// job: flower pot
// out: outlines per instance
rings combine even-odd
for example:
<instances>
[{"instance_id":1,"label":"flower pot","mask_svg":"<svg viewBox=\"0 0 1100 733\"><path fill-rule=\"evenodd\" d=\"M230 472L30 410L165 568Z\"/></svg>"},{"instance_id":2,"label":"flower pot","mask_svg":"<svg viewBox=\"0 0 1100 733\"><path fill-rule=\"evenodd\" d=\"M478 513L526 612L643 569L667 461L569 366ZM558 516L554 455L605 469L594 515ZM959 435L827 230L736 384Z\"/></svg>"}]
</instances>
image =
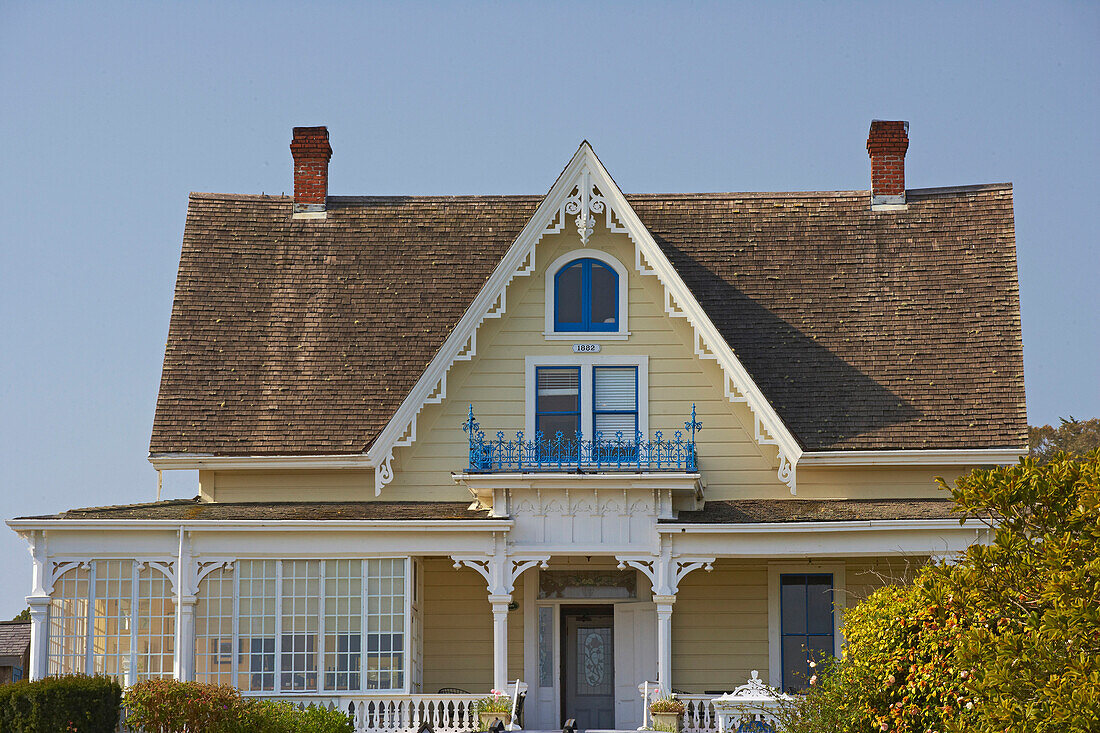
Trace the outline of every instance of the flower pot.
<instances>
[{"instance_id":1,"label":"flower pot","mask_svg":"<svg viewBox=\"0 0 1100 733\"><path fill-rule=\"evenodd\" d=\"M507 724L510 718L510 712L486 712L478 711L479 723L479 731L488 731L493 724L498 720Z\"/></svg>"},{"instance_id":2,"label":"flower pot","mask_svg":"<svg viewBox=\"0 0 1100 733\"><path fill-rule=\"evenodd\" d=\"M660 727L663 730L670 730L674 733L680 733L682 726L682 713L664 712L651 712L654 728Z\"/></svg>"}]
</instances>

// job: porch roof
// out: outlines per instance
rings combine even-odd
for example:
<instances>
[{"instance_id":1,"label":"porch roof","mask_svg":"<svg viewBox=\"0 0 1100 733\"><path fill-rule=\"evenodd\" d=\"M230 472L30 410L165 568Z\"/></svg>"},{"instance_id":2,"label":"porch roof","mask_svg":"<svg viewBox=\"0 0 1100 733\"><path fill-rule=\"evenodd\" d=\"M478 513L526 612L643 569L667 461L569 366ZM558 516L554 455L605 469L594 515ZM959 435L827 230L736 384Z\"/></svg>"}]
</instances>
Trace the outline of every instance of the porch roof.
<instances>
[{"instance_id":1,"label":"porch roof","mask_svg":"<svg viewBox=\"0 0 1100 733\"><path fill-rule=\"evenodd\" d=\"M384 501L340 502L273 502L223 503L203 502L196 498L172 500L158 502L73 509L52 515L21 517L17 519L96 520L172 520L195 521L284 520L327 521L369 520L404 521L443 520L477 520L490 518L488 510L470 510L470 502L406 502Z\"/></svg>"},{"instance_id":2,"label":"porch roof","mask_svg":"<svg viewBox=\"0 0 1100 733\"><path fill-rule=\"evenodd\" d=\"M916 499L754 499L707 501L703 509L696 511L680 511L676 519L661 519L660 523L691 524L733 524L756 523L824 522L887 520L928 520L960 518L952 512L953 502L949 499L927 498Z\"/></svg>"}]
</instances>

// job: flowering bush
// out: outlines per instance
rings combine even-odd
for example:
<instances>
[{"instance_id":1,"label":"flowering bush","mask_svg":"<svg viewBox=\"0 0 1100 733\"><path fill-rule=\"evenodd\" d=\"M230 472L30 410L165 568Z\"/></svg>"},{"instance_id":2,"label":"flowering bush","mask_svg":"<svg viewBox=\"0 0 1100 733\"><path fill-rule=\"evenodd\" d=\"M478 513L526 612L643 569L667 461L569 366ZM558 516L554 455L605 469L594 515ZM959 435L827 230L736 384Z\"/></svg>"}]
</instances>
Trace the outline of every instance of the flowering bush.
<instances>
[{"instance_id":1,"label":"flowering bush","mask_svg":"<svg viewBox=\"0 0 1100 733\"><path fill-rule=\"evenodd\" d=\"M650 713L662 713L683 714L686 709L685 704L680 700L677 699L672 695L655 698L650 704Z\"/></svg>"},{"instance_id":2,"label":"flowering bush","mask_svg":"<svg viewBox=\"0 0 1100 733\"><path fill-rule=\"evenodd\" d=\"M480 713L510 713L512 709L512 700L505 691L493 689L487 697L478 700L477 705L477 711Z\"/></svg>"}]
</instances>

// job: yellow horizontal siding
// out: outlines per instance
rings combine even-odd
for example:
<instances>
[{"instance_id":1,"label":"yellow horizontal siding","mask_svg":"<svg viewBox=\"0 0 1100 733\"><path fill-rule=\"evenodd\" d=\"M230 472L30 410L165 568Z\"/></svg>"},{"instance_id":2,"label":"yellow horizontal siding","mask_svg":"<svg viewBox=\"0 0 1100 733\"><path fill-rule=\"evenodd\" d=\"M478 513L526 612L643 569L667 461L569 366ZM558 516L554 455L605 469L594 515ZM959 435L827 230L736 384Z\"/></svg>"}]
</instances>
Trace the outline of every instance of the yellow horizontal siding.
<instances>
[{"instance_id":1,"label":"yellow horizontal siding","mask_svg":"<svg viewBox=\"0 0 1100 733\"><path fill-rule=\"evenodd\" d=\"M385 499L467 497L452 484L451 471L462 471L468 459L467 446L461 427L471 403L483 430L491 437L500 429L510 437L524 426L524 356L572 354L571 341L547 341L543 338L544 322L545 267L561 255L580 246L575 235L562 234L545 237L538 247L535 273L514 278L507 291L507 311L500 319L486 319L478 330L478 354L469 362L456 362L447 378L448 397L439 404L425 406L418 417L416 443L394 451L395 480L383 492ZM629 271L628 340L602 342L602 355L649 356L649 431L662 430L669 438L688 419L693 402L704 427L699 443L700 463L708 477L708 491L746 496L789 495L775 475L775 447L758 447L750 433L752 416L744 406L729 403L724 396L722 373L713 361L699 359L693 351L693 332L684 319L669 319L663 308L663 288L655 276L642 276L635 270L633 245L625 235L595 234L588 246L606 251L618 258ZM577 334L577 342L585 341L585 334Z\"/></svg>"},{"instance_id":2,"label":"yellow horizontal siding","mask_svg":"<svg viewBox=\"0 0 1100 733\"><path fill-rule=\"evenodd\" d=\"M424 598L423 691L433 693L444 687L455 687L477 693L487 693L493 682L493 651L492 614L485 582L478 573L470 569L454 570L451 560L444 558L426 558L424 562ZM509 679L522 678L523 646L522 587L518 587L512 597L521 607L508 616Z\"/></svg>"},{"instance_id":3,"label":"yellow horizontal siding","mask_svg":"<svg viewBox=\"0 0 1100 733\"><path fill-rule=\"evenodd\" d=\"M768 641L767 564L718 560L710 574L700 570L691 573L681 582L672 617L673 686L694 694L744 683L755 668L766 680L768 664Z\"/></svg>"}]
</instances>

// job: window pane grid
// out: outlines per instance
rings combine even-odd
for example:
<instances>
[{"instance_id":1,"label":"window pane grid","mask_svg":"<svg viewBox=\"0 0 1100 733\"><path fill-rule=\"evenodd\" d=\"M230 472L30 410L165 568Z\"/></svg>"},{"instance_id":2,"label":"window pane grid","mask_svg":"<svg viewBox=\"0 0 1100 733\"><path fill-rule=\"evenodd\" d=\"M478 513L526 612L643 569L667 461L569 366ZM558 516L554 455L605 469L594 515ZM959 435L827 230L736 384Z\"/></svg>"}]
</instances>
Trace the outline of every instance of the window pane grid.
<instances>
[{"instance_id":1,"label":"window pane grid","mask_svg":"<svg viewBox=\"0 0 1100 733\"><path fill-rule=\"evenodd\" d=\"M317 689L317 651L320 592L319 560L297 560L282 562L281 631L280 689L288 691L308 691Z\"/></svg>"},{"instance_id":2,"label":"window pane grid","mask_svg":"<svg viewBox=\"0 0 1100 733\"><path fill-rule=\"evenodd\" d=\"M240 562L239 597L238 688L249 691L274 691L275 672L276 560L245 560Z\"/></svg>"},{"instance_id":3,"label":"window pane grid","mask_svg":"<svg viewBox=\"0 0 1100 733\"><path fill-rule=\"evenodd\" d=\"M360 676L362 627L362 562L358 560L330 560L325 563L325 653L324 658L325 688L335 690L358 690L360 686Z\"/></svg>"},{"instance_id":4,"label":"window pane grid","mask_svg":"<svg viewBox=\"0 0 1100 733\"><path fill-rule=\"evenodd\" d=\"M81 568L74 568L65 572L55 583L48 614L48 660L47 669L49 675L80 674L85 673L89 582L89 571Z\"/></svg>"},{"instance_id":5,"label":"window pane grid","mask_svg":"<svg viewBox=\"0 0 1100 733\"><path fill-rule=\"evenodd\" d=\"M384 690L401 688L403 684L404 660L404 579L405 561L401 559L373 559L367 561L367 639L366 666L367 688Z\"/></svg>"},{"instance_id":6,"label":"window pane grid","mask_svg":"<svg viewBox=\"0 0 1100 733\"><path fill-rule=\"evenodd\" d=\"M232 684L233 628L233 573L230 569L220 568L209 573L200 583L195 614L195 674L198 681L216 684Z\"/></svg>"},{"instance_id":7,"label":"window pane grid","mask_svg":"<svg viewBox=\"0 0 1100 733\"><path fill-rule=\"evenodd\" d=\"M146 567L138 574L138 589L137 676L138 680L166 677L172 677L174 673L175 606L170 579L159 570L151 567Z\"/></svg>"},{"instance_id":8,"label":"window pane grid","mask_svg":"<svg viewBox=\"0 0 1100 733\"><path fill-rule=\"evenodd\" d=\"M130 659L133 587L133 561L110 560L106 561L96 561L93 599L92 640L92 673L125 679L130 666Z\"/></svg>"}]
</instances>

